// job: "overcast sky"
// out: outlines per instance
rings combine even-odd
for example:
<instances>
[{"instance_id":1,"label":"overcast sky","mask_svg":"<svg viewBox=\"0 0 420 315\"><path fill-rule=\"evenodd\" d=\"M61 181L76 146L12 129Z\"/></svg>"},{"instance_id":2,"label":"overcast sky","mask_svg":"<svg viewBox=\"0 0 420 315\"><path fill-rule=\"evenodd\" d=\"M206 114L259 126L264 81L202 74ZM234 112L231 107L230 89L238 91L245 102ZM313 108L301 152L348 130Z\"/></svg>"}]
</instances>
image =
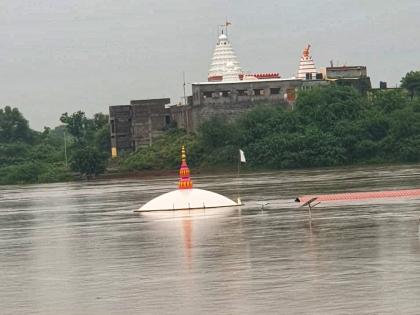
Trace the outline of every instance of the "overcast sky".
<instances>
[{"instance_id":1,"label":"overcast sky","mask_svg":"<svg viewBox=\"0 0 420 315\"><path fill-rule=\"evenodd\" d=\"M312 53L317 67L327 66L330 60L346 65L366 65L374 86L378 86L380 79L394 86L406 72L420 68L420 0L292 0L231 0L227 1L191 0L0 0L0 107L7 105L20 108L34 129L58 125L61 113L82 110L90 115L96 112L108 112L108 105L128 104L131 99L170 97L174 104L182 97L182 72L185 71L187 82L205 81L212 54L217 38L217 24L223 24L226 18L232 23L229 36L243 69L250 72L279 72L284 77L295 76L302 48L309 42L312 46Z\"/></svg>"}]
</instances>

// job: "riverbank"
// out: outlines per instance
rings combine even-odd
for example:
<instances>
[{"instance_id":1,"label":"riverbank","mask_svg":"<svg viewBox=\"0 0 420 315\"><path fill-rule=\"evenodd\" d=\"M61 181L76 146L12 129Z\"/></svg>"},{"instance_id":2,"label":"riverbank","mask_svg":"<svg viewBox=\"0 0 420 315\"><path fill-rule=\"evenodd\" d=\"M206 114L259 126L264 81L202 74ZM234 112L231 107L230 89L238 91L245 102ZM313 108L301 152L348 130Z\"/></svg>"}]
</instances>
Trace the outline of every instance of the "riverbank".
<instances>
[{"instance_id":1,"label":"riverbank","mask_svg":"<svg viewBox=\"0 0 420 315\"><path fill-rule=\"evenodd\" d=\"M407 163L403 164L395 163L377 163L375 164L370 164L348 165L312 168L288 169L251 168L242 166L240 173L241 177L251 174L282 173L286 174L299 172L314 173L327 173L332 171L337 172L345 172L362 171L365 169L375 168L384 170L389 169L390 172L401 169L408 168L416 168L420 166L420 163ZM176 181L178 178L178 169L168 170L153 170L131 171L120 171L115 169L97 176L93 178L87 179L78 175L74 174L71 180L61 181L57 181L54 183L67 182L89 182L109 180L122 180L126 179L143 180L149 180L163 178L172 178ZM197 168L191 169L191 176L194 181L194 177L211 176L219 176L221 179L227 176L232 177L237 177L237 169L224 167L225 168L213 168L215 169L205 168L199 169Z\"/></svg>"},{"instance_id":2,"label":"riverbank","mask_svg":"<svg viewBox=\"0 0 420 315\"><path fill-rule=\"evenodd\" d=\"M52 176L45 180L34 182L17 181L12 183L8 183L0 184L0 187L6 185L28 185L48 183L81 182L91 182L107 180L142 179L147 180L158 178L169 178L178 179L178 167L173 169L153 170L124 170L113 167L108 169L105 173L89 178L84 177L77 173L73 173L67 168L62 167L65 173L61 175L61 178L57 175ZM359 170L368 169L373 167L377 168L390 170L404 168L414 168L420 165L419 163L361 163L357 164L319 167L282 169L277 169L261 167L250 167L245 164L241 165L240 175L245 176L248 174L262 173L301 172L328 172L332 171L341 172L350 172L354 170ZM237 177L237 165L231 167L223 166L219 167L191 168L191 174L192 178L196 177L216 175L222 178L228 176Z\"/></svg>"},{"instance_id":3,"label":"riverbank","mask_svg":"<svg viewBox=\"0 0 420 315\"><path fill-rule=\"evenodd\" d=\"M138 148L135 152L124 152L116 159L110 159L110 138L108 116L96 113L93 118L87 118L83 112L77 112L71 115L63 114L62 119L64 125L54 130L47 129L42 133L30 130L25 119L20 116L18 122L27 128L7 131L10 135L0 142L0 184L55 182L81 177L94 178L101 176L107 178L141 176L150 177L175 173L179 166L181 145L186 145L188 165L195 172L222 170L236 170L239 158L239 149L244 150L247 162L243 169L256 170L306 169L326 167L342 167L356 165L374 165L416 163L420 162L420 98L416 97L412 99L402 90L387 90L375 92L367 97L348 87L332 86L300 92L292 112L278 106L259 106L234 121L228 121L221 117L213 117L203 123L194 134L176 128L165 130L160 137L154 140L151 146ZM5 120L9 120L20 113L16 110L6 107ZM72 135L67 144L65 129Z\"/></svg>"}]
</instances>

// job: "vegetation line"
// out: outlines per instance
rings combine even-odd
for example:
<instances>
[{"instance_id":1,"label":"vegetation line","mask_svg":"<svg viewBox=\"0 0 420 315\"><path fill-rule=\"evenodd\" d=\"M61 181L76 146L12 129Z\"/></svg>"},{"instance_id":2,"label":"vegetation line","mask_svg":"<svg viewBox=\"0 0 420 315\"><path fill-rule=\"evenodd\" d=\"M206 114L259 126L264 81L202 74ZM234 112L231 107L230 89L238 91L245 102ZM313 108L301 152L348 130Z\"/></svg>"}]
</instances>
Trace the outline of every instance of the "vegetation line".
<instances>
[{"instance_id":1,"label":"vegetation line","mask_svg":"<svg viewBox=\"0 0 420 315\"><path fill-rule=\"evenodd\" d=\"M18 110L7 106L0 110L0 184L34 183L66 181L84 177L92 178L106 171L108 165L108 172L127 174L127 172L149 170L159 172L178 169L179 161L179 151L182 143L187 146L189 165L195 169L236 168L239 147L247 153L247 169L278 169L352 165L372 163L420 162L420 71L408 73L401 81L403 89L373 90L365 97L349 87L331 86L300 92L292 112L277 106L259 106L233 122L227 121L222 117L214 117L202 125L196 134L189 134L179 129L169 130L151 146L122 156L115 160L110 160L110 138L108 116L100 113L89 119L81 110L70 115L66 113L61 116L62 125L53 129L47 128L42 132L31 131L27 121ZM70 164L66 167L65 148L68 154Z\"/></svg>"}]
</instances>

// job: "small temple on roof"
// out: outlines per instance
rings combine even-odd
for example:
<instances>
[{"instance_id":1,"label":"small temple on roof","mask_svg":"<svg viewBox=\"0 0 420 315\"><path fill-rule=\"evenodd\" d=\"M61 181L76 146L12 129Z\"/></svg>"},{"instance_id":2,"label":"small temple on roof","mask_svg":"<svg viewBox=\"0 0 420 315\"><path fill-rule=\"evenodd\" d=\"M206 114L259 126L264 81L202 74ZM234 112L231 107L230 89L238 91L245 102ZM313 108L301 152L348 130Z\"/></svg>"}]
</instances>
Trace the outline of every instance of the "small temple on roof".
<instances>
[{"instance_id":1,"label":"small temple on roof","mask_svg":"<svg viewBox=\"0 0 420 315\"><path fill-rule=\"evenodd\" d=\"M304 48L300 61L297 78L303 80L309 80L314 79L316 78L317 70L315 66L315 64L311 55L310 56L310 51L311 45L306 45L308 46Z\"/></svg>"},{"instance_id":2,"label":"small temple on roof","mask_svg":"<svg viewBox=\"0 0 420 315\"><path fill-rule=\"evenodd\" d=\"M185 147L182 145L181 156L181 164L179 172L179 176L178 189L161 195L151 200L145 204L135 212L167 211L174 210L182 210L205 209L212 208L233 207L241 205L224 196L210 191L193 188L193 184L190 175L190 171L187 164Z\"/></svg>"}]
</instances>

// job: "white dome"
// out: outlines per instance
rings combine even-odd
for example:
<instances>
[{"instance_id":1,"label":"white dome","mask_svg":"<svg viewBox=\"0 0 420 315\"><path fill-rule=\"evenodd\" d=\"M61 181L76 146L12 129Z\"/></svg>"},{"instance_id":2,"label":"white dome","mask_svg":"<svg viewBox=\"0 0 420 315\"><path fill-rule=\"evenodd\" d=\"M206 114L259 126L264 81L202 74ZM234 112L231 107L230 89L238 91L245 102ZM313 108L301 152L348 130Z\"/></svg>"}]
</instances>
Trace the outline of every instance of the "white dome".
<instances>
[{"instance_id":1,"label":"white dome","mask_svg":"<svg viewBox=\"0 0 420 315\"><path fill-rule=\"evenodd\" d=\"M228 198L216 193L200 189L179 189L164 194L157 197L148 202L137 211L146 211L169 210L194 209L213 208L233 206L238 206L238 204Z\"/></svg>"}]
</instances>

